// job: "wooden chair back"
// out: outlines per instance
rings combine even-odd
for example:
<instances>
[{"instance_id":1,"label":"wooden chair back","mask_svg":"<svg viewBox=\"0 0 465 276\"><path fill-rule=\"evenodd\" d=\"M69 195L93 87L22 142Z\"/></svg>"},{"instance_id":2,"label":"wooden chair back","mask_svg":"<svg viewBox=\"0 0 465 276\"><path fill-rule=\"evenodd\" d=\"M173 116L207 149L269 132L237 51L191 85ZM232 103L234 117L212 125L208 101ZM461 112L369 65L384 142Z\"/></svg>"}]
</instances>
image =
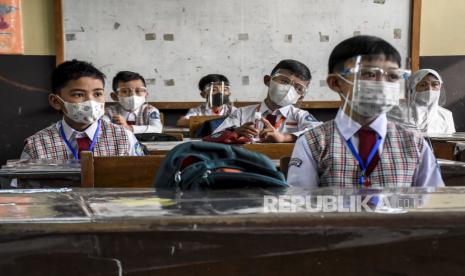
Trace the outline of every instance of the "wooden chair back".
<instances>
[{"instance_id":1,"label":"wooden chair back","mask_svg":"<svg viewBox=\"0 0 465 276\"><path fill-rule=\"evenodd\" d=\"M288 169L289 167L289 163L291 158L290 156L286 156L281 158L280 159L280 170L284 175L287 180Z\"/></svg>"},{"instance_id":2,"label":"wooden chair back","mask_svg":"<svg viewBox=\"0 0 465 276\"><path fill-rule=\"evenodd\" d=\"M183 133L175 132L165 132L163 133L174 137L175 137L177 141L182 141L184 140L184 136Z\"/></svg>"},{"instance_id":3,"label":"wooden chair back","mask_svg":"<svg viewBox=\"0 0 465 276\"><path fill-rule=\"evenodd\" d=\"M149 188L153 187L153 183L159 168L165 156L156 155L140 156L119 156L97 157L93 157L91 152L81 152L81 187L96 188Z\"/></svg>"},{"instance_id":4,"label":"wooden chair back","mask_svg":"<svg viewBox=\"0 0 465 276\"><path fill-rule=\"evenodd\" d=\"M159 114L160 114L160 120L163 126L165 124L165 120L164 115L161 111Z\"/></svg>"},{"instance_id":5,"label":"wooden chair back","mask_svg":"<svg viewBox=\"0 0 465 276\"><path fill-rule=\"evenodd\" d=\"M261 153L267 156L271 159L281 159L282 157L291 156L295 144L293 143L254 143L252 144L246 144L245 143L244 148L248 150Z\"/></svg>"}]
</instances>

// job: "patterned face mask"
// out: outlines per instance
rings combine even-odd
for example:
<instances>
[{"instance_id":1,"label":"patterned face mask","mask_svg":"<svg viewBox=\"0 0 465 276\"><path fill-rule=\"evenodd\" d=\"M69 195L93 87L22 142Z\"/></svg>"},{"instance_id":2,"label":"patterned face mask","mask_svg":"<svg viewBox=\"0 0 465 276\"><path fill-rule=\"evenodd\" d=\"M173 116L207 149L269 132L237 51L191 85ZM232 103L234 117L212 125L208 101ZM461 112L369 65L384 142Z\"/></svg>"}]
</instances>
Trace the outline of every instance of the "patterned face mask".
<instances>
[{"instance_id":1,"label":"patterned face mask","mask_svg":"<svg viewBox=\"0 0 465 276\"><path fill-rule=\"evenodd\" d=\"M104 115L104 103L102 103L91 100L79 103L70 103L65 101L58 96L57 96L64 104L66 110L65 115L72 120L78 123L91 124L97 120Z\"/></svg>"}]
</instances>

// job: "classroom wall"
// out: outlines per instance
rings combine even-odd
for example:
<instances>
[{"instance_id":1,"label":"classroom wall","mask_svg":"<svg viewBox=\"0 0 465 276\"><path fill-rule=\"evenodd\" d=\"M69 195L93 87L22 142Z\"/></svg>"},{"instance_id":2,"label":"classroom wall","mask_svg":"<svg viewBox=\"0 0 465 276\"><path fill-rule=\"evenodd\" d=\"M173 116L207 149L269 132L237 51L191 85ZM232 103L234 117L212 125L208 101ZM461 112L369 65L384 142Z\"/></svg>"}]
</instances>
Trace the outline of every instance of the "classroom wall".
<instances>
[{"instance_id":1,"label":"classroom wall","mask_svg":"<svg viewBox=\"0 0 465 276\"><path fill-rule=\"evenodd\" d=\"M55 64L53 0L22 0L21 6L22 12L24 43L24 55L0 55L0 109L0 166L10 159L19 158L23 145L24 139L39 130L58 120L59 114L55 112L49 107L47 98L50 87L50 77Z\"/></svg>"},{"instance_id":2,"label":"classroom wall","mask_svg":"<svg viewBox=\"0 0 465 276\"><path fill-rule=\"evenodd\" d=\"M24 39L24 45L25 55L55 55L55 46L54 15L54 0L22 0L22 8Z\"/></svg>"},{"instance_id":3,"label":"classroom wall","mask_svg":"<svg viewBox=\"0 0 465 276\"><path fill-rule=\"evenodd\" d=\"M465 72L465 31L465 1L461 0L422 0L420 47L420 68L431 68L437 70L443 78L446 91L447 99L446 108L450 109L453 113L457 131L465 131L465 79L463 76Z\"/></svg>"}]
</instances>

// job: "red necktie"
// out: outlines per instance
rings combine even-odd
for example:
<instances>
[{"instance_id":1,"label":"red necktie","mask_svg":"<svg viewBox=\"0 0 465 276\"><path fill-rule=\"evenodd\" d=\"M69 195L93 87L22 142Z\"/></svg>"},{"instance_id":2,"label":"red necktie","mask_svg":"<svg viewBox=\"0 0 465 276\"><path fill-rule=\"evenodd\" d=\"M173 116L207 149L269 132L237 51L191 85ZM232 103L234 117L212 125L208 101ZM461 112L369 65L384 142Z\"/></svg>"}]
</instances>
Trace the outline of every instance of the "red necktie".
<instances>
[{"instance_id":1,"label":"red necktie","mask_svg":"<svg viewBox=\"0 0 465 276\"><path fill-rule=\"evenodd\" d=\"M134 120L129 120L129 118L136 118L136 117L135 113L131 112L128 116L127 124L133 126L131 125L136 125L136 121ZM131 116L132 115L134 116Z\"/></svg>"},{"instance_id":2,"label":"red necktie","mask_svg":"<svg viewBox=\"0 0 465 276\"><path fill-rule=\"evenodd\" d=\"M271 113L266 116L266 120L268 120L269 121L271 125L275 126L277 118L277 115L272 115Z\"/></svg>"},{"instance_id":3,"label":"red necktie","mask_svg":"<svg viewBox=\"0 0 465 276\"><path fill-rule=\"evenodd\" d=\"M362 128L358 131L359 145L359 154L363 161L366 162L370 153L373 148L375 144L377 139L376 132L369 128ZM379 153L377 150L366 170L365 175L369 176L379 162ZM365 181L365 186L370 186L369 181Z\"/></svg>"},{"instance_id":4,"label":"red necktie","mask_svg":"<svg viewBox=\"0 0 465 276\"><path fill-rule=\"evenodd\" d=\"M91 140L86 136L87 137L77 138L76 139L78 147L78 157L80 158L81 151L87 151L89 148L91 144Z\"/></svg>"}]
</instances>

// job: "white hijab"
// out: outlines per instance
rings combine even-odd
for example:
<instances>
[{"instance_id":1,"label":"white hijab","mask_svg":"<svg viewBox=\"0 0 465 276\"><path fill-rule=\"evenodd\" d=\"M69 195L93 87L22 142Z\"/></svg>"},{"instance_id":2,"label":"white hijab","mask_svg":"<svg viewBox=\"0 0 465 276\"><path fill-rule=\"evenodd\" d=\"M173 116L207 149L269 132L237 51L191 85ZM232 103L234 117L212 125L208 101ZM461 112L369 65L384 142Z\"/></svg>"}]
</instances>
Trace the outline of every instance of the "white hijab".
<instances>
[{"instance_id":1,"label":"white hijab","mask_svg":"<svg viewBox=\"0 0 465 276\"><path fill-rule=\"evenodd\" d=\"M418 129L426 132L429 124L433 117L437 115L439 107L439 100L429 105L426 105L420 101L417 100L417 94L416 87L418 83L424 79L427 75L431 74L437 78L442 84L443 82L441 77L436 70L429 69L422 69L413 73L408 80L407 87L410 99L409 100L409 108L412 112L413 119Z\"/></svg>"}]
</instances>

